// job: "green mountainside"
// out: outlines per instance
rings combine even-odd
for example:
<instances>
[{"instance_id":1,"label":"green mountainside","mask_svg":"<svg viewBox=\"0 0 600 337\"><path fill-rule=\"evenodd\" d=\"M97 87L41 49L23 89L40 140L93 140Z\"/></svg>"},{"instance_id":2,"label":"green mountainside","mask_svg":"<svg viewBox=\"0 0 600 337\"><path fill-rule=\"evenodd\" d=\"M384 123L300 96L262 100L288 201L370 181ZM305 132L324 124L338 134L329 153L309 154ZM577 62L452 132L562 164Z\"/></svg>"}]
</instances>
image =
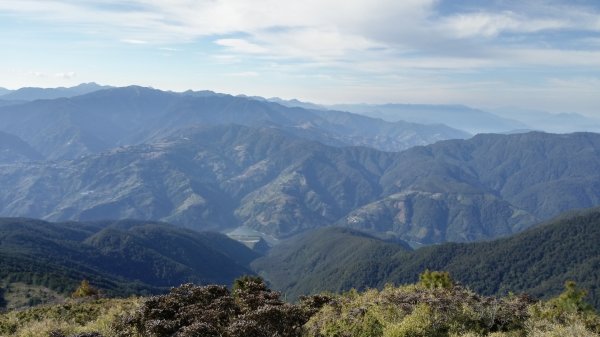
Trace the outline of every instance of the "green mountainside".
<instances>
[{"instance_id":1,"label":"green mountainside","mask_svg":"<svg viewBox=\"0 0 600 337\"><path fill-rule=\"evenodd\" d=\"M54 300L69 294L84 278L107 295L145 294L163 292L169 287L188 282L203 284L216 283L229 284L240 275L256 273L264 277L274 289L283 291L286 299L295 300L301 295L318 293L324 291L341 292L351 289L383 288L388 283L399 285L415 282L424 270L447 270L456 281L483 295L502 295L525 292L539 298L548 298L559 294L567 280L572 280L589 293L587 300L597 308L600 304L598 293L600 254L600 209L569 213L508 238L488 242L438 245L412 250L406 243L380 239L352 229L332 227L313 230L282 242L263 257L221 234L195 232L161 223L129 220L115 221L55 223L21 218L0 218L0 286L3 306L15 307L14 302L24 305Z\"/></svg>"},{"instance_id":2,"label":"green mountainside","mask_svg":"<svg viewBox=\"0 0 600 337\"><path fill-rule=\"evenodd\" d=\"M446 141L423 147L416 147L398 154L380 179L380 184L384 189L383 198L353 211L337 224L363 230L370 230L377 225L376 231L392 231L407 241L426 244L448 241L471 241L493 238L517 232L538 221L550 218L570 209L593 207L600 204L600 136L592 133L579 133L560 135L532 132L524 134L506 135L484 134L462 141Z\"/></svg>"},{"instance_id":3,"label":"green mountainside","mask_svg":"<svg viewBox=\"0 0 600 337\"><path fill-rule=\"evenodd\" d=\"M330 227L311 231L290 239L273 248L267 255L258 259L251 264L254 270L267 279L276 289L281 290L293 298L303 294L311 294L323 291L341 292L354 288L362 290L382 285L380 280L387 278L391 271L386 263L399 253L411 251L409 247L396 243L386 242L359 231L345 228Z\"/></svg>"},{"instance_id":4,"label":"green mountainside","mask_svg":"<svg viewBox=\"0 0 600 337\"><path fill-rule=\"evenodd\" d=\"M457 280L476 291L487 295L525 292L545 298L559 294L566 280L573 280L589 291L589 299L596 307L600 307L600 228L600 208L587 211L570 213L511 237L488 242L461 244L454 243L431 246L410 251L401 245L379 240L361 233L339 228L330 228L313 231L289 240L275 247L264 257L257 259L252 265L257 272L271 282L274 288L284 291L293 298L302 294L323 291L340 291L352 288L382 287L387 283L401 284L414 282L423 270L446 270Z\"/></svg>"},{"instance_id":5,"label":"green mountainside","mask_svg":"<svg viewBox=\"0 0 600 337\"><path fill-rule=\"evenodd\" d=\"M0 223L0 285L21 283L46 287L60 293L70 292L85 278L108 294L121 295L163 291L169 287L188 282L194 282L199 284L218 283L229 284L238 276L252 273L248 267L249 262L259 255L245 246L218 233L202 233L154 222L126 220L113 222L106 221L89 223L74 222L56 223L20 218L1 218Z\"/></svg>"}]
</instances>

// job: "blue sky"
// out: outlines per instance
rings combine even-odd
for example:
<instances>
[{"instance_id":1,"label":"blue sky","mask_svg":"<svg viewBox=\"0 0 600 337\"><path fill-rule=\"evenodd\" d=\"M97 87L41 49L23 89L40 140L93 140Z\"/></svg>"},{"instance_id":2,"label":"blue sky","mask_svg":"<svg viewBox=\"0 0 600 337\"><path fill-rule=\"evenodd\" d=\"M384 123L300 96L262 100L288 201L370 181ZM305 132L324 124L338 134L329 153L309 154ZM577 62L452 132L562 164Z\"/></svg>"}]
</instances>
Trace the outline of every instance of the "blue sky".
<instances>
[{"instance_id":1,"label":"blue sky","mask_svg":"<svg viewBox=\"0 0 600 337\"><path fill-rule=\"evenodd\" d=\"M153 0L17 0L1 0L0 5L0 86L12 89L25 86L56 87L93 81L116 86L136 84L171 90L206 89L227 93L295 98L321 103L456 103L484 108L517 107L559 112L577 112L600 117L600 1L422 0Z\"/></svg>"}]
</instances>

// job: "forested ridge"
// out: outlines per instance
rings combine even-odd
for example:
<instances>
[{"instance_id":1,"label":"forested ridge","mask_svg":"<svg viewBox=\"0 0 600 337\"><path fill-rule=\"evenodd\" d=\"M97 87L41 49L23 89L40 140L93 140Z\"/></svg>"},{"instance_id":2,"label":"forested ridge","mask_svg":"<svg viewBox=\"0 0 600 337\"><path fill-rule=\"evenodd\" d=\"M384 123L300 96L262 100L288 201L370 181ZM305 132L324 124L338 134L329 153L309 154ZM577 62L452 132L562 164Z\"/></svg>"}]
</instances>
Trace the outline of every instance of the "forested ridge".
<instances>
[{"instance_id":1,"label":"forested ridge","mask_svg":"<svg viewBox=\"0 0 600 337\"><path fill-rule=\"evenodd\" d=\"M45 287L61 294L69 293L85 278L108 295L146 294L163 292L174 286L188 282L205 283L231 283L236 277L252 273L247 264L259 255L254 251L222 234L206 232L201 233L158 222L129 220L113 221L55 223L31 219L1 218L0 223L0 287L18 283Z\"/></svg>"},{"instance_id":2,"label":"forested ridge","mask_svg":"<svg viewBox=\"0 0 600 337\"><path fill-rule=\"evenodd\" d=\"M293 298L303 294L322 291L344 291L352 288L383 287L386 283L401 284L415 282L420 272L426 269L449 271L457 281L483 294L489 295L526 292L535 296L546 298L559 294L566 280L573 280L589 290L589 300L600 309L600 208L576 212L570 212L526 231L510 237L487 242L462 244L450 243L409 250L405 245L382 240L362 233L342 228L326 228L307 233L273 248L267 255L253 262L254 269L270 281L274 288L283 291Z\"/></svg>"}]
</instances>

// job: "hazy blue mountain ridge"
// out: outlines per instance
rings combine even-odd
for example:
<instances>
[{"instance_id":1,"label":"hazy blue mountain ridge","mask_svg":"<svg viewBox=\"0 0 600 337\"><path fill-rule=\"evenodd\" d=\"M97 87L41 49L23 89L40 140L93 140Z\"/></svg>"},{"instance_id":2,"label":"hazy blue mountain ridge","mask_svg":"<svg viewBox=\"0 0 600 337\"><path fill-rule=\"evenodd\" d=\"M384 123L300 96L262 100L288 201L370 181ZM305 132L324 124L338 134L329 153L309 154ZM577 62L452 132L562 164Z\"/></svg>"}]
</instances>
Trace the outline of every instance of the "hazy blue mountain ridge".
<instances>
[{"instance_id":1,"label":"hazy blue mountain ridge","mask_svg":"<svg viewBox=\"0 0 600 337\"><path fill-rule=\"evenodd\" d=\"M47 99L66 98L81 95L99 90L110 88L110 86L99 85L93 82L91 83L83 83L73 87L44 88L32 87L26 87L15 90L9 90L0 88L0 99L4 100L27 101L32 101L42 99Z\"/></svg>"},{"instance_id":2,"label":"hazy blue mountain ridge","mask_svg":"<svg viewBox=\"0 0 600 337\"><path fill-rule=\"evenodd\" d=\"M551 113L537 110L513 108L503 108L501 109L494 109L493 112L498 115L518 120L536 129L557 133L565 133L581 131L600 132L600 119L576 113Z\"/></svg>"},{"instance_id":3,"label":"hazy blue mountain ridge","mask_svg":"<svg viewBox=\"0 0 600 337\"><path fill-rule=\"evenodd\" d=\"M7 94L11 92L11 90L1 87L0 88L0 96L6 95Z\"/></svg>"},{"instance_id":4,"label":"hazy blue mountain ridge","mask_svg":"<svg viewBox=\"0 0 600 337\"><path fill-rule=\"evenodd\" d=\"M138 144L161 138L182 128L197 125L223 125L233 123L250 126L276 126L284 128L300 136L318 140L331 145L356 145L376 147L383 150L396 151L416 145L423 145L444 139L469 137L466 133L444 126L425 126L401 122L391 123L348 113L313 111L297 108L289 108L272 102L263 102L248 98L205 92L191 92L177 93L132 86L101 90L75 97L50 100L39 100L23 104L0 107L0 130L11 132L25 140L48 159L73 159L80 156L108 150L117 146Z\"/></svg>"},{"instance_id":5,"label":"hazy blue mountain ridge","mask_svg":"<svg viewBox=\"0 0 600 337\"><path fill-rule=\"evenodd\" d=\"M271 98L267 100L287 106L318 110L338 110L347 111L392 122L401 120L415 123L428 124L435 124L440 123L475 134L492 132L497 133L522 133L535 130L556 133L587 132L600 132L600 119L576 113L552 113L543 111L513 107L508 108L478 109L462 105L424 104L403 104L399 103L379 104L347 104L321 105L294 99L288 100L277 98ZM264 98L255 98L264 100Z\"/></svg>"},{"instance_id":6,"label":"hazy blue mountain ridge","mask_svg":"<svg viewBox=\"0 0 600 337\"><path fill-rule=\"evenodd\" d=\"M69 162L41 164L27 167L20 165L2 167L0 179L7 187L1 203L5 214L22 214L51 219L77 219L132 218L159 219L193 227L201 223L204 229L223 229L247 222L264 230L266 225L272 232L278 232L277 226L292 226L279 233L298 232L300 225L313 227L327 225L353 208L373 198L381 190L376 181L390 154L362 148L337 148L288 136L278 130L269 128L258 129L236 126L198 129L155 144L123 148ZM251 197L267 184L276 188L272 194L264 193L263 200ZM289 207L302 214L293 219L282 220L291 216L287 208L278 209L278 205ZM353 167L354 160L363 160L372 168ZM312 186L295 186L304 179L303 168ZM307 217L320 220L315 223L307 222ZM253 221L263 216L272 218L259 221ZM287 186L279 184L291 178ZM339 178L348 183L340 186ZM314 166L323 168L316 173ZM321 208L331 210L322 214ZM348 195L329 195L340 192ZM344 165L342 172L336 168Z\"/></svg>"},{"instance_id":7,"label":"hazy blue mountain ridge","mask_svg":"<svg viewBox=\"0 0 600 337\"><path fill-rule=\"evenodd\" d=\"M534 133L511 135L480 135L468 140L449 140L396 153L379 151L363 147L333 147L291 135L280 129L268 127L257 128L231 125L188 129L151 144L124 147L70 161L0 166L0 213L4 216L25 216L56 220L94 220L110 218L134 218L160 220L203 230L226 230L243 226L277 237L285 237L310 229L338 224L387 237L397 237L416 245L453 241L459 242L490 239L515 233L565 210L600 205L600 135L588 133L561 135Z\"/></svg>"},{"instance_id":8,"label":"hazy blue mountain ridge","mask_svg":"<svg viewBox=\"0 0 600 337\"><path fill-rule=\"evenodd\" d=\"M461 105L439 105L417 104L385 104L379 105L359 104L355 105L347 104L341 104L327 107L330 109L342 110L356 113L393 122L402 120L416 123L429 124L440 123L472 133L479 133L502 132L518 129L527 129L532 127L517 120L499 116L489 112Z\"/></svg>"}]
</instances>

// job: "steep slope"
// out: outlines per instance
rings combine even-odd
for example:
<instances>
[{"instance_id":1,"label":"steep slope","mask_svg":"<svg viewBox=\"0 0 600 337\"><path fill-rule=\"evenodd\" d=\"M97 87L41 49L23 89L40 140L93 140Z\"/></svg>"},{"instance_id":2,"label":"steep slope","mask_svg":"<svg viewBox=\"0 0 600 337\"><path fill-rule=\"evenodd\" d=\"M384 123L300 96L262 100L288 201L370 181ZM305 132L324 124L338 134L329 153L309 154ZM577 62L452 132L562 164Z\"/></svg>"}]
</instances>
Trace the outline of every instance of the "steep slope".
<instances>
[{"instance_id":1,"label":"steep slope","mask_svg":"<svg viewBox=\"0 0 600 337\"><path fill-rule=\"evenodd\" d=\"M19 137L0 131L0 164L33 161L44 159L43 157L21 139Z\"/></svg>"},{"instance_id":2,"label":"steep slope","mask_svg":"<svg viewBox=\"0 0 600 337\"><path fill-rule=\"evenodd\" d=\"M311 294L320 292L324 290L339 292L354 288L362 289L380 286L381 279L386 279L390 272L390 268L384 264L398 253L410 251L408 247L400 244L382 241L364 233L346 228L332 227L314 230L300 235L272 248L268 255L252 263L253 269L263 276L277 289L285 290L286 294L294 298L302 294Z\"/></svg>"},{"instance_id":3,"label":"steep slope","mask_svg":"<svg viewBox=\"0 0 600 337\"><path fill-rule=\"evenodd\" d=\"M203 230L224 230L244 226L282 239L306 230L335 224L389 237L396 237L415 245L454 241L464 242L491 239L512 234L566 210L600 205L600 135L583 133L566 135L535 133L516 135L480 135L469 140L447 141L398 153L383 152L361 147L334 147L292 136L277 128L252 128L240 126L219 126L189 129L151 144L125 147L72 161L6 165L0 166L0 214L7 216L27 216L55 220L94 220L110 218L136 218L164 221Z\"/></svg>"},{"instance_id":4,"label":"steep slope","mask_svg":"<svg viewBox=\"0 0 600 337\"><path fill-rule=\"evenodd\" d=\"M251 273L247 266L248 262L258 256L255 252L221 234L196 232L161 223L134 221L83 223L54 223L22 218L1 218L0 223L0 280L7 282L20 282L43 285L62 292L71 290L83 279L87 279L109 293L120 294L155 291L187 282L206 283L229 283L238 276Z\"/></svg>"},{"instance_id":5,"label":"steep slope","mask_svg":"<svg viewBox=\"0 0 600 337\"><path fill-rule=\"evenodd\" d=\"M352 288L381 287L386 283L402 284L416 281L419 274L425 269L449 271L455 279L483 294L505 294L509 292L527 292L535 296L547 298L560 293L566 280L575 280L582 287L588 290L592 301L596 307L600 307L600 245L600 208L587 211L569 213L554 220L508 238L488 242L463 244L445 244L408 251L403 247L355 232L336 229L317 230L289 240L272 249L268 255L253 262L254 269L270 281L274 288L284 291L292 297L307 293L327 290L338 291Z\"/></svg>"},{"instance_id":6,"label":"steep slope","mask_svg":"<svg viewBox=\"0 0 600 337\"><path fill-rule=\"evenodd\" d=\"M378 231L388 230L400 233L403 239L416 242L427 243L491 238L516 232L538 219L547 219L569 209L592 207L600 204L600 135L589 133L558 135L533 132L525 134L505 135L479 135L465 141L452 141L442 142L425 147L417 147L400 153L381 178L380 183L384 188L385 198L356 210L337 223L359 229L368 229L378 223Z\"/></svg>"},{"instance_id":7,"label":"steep slope","mask_svg":"<svg viewBox=\"0 0 600 337\"><path fill-rule=\"evenodd\" d=\"M3 214L32 216L53 219L76 219L91 220L109 218L132 218L159 219L201 229L223 229L245 224L263 231L283 235L293 234L304 229L328 225L354 208L375 198L382 191L376 181L390 161L390 154L362 148L335 148L289 136L276 129L268 128L255 129L237 126L225 126L193 130L155 144L124 148L70 162L23 166L15 165L0 168L0 181L7 186L0 198Z\"/></svg>"},{"instance_id":8,"label":"steep slope","mask_svg":"<svg viewBox=\"0 0 600 337\"><path fill-rule=\"evenodd\" d=\"M362 145L397 151L416 145L424 145L443 139L466 138L468 134L442 125L427 126L402 122L394 123L347 113L314 111L297 108L289 108L275 103L208 92L191 92L177 93L133 86L101 90L75 97L36 101L24 104L0 107L0 129L13 133L28 142L38 151L51 159L73 159L83 155L104 151L121 145L136 144L153 139L157 139L194 125L213 126L233 123L250 126L279 126L296 135L334 145Z\"/></svg>"}]
</instances>

